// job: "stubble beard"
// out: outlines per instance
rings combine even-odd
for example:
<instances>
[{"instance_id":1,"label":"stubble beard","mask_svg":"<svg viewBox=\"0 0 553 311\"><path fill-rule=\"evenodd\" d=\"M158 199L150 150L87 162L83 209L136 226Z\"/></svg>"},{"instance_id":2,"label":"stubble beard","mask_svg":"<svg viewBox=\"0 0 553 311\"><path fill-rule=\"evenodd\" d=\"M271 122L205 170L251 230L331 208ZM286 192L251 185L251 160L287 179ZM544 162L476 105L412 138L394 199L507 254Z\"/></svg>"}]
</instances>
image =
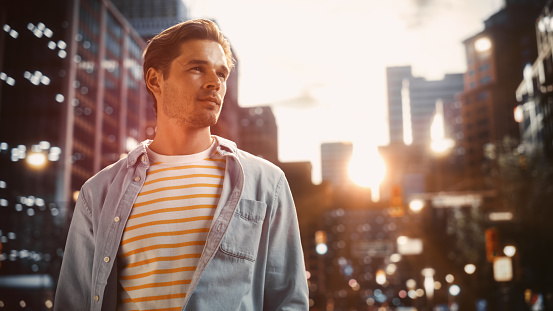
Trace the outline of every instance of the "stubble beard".
<instances>
[{"instance_id":1,"label":"stubble beard","mask_svg":"<svg viewBox=\"0 0 553 311\"><path fill-rule=\"evenodd\" d=\"M180 125L192 128L201 128L210 127L216 124L220 114L220 110L217 112L215 107L211 110L200 106L197 111L195 103L184 103L185 99L180 99L169 95L164 98L163 110L166 116L175 121ZM180 107L185 106L191 107L193 108L189 111Z\"/></svg>"}]
</instances>

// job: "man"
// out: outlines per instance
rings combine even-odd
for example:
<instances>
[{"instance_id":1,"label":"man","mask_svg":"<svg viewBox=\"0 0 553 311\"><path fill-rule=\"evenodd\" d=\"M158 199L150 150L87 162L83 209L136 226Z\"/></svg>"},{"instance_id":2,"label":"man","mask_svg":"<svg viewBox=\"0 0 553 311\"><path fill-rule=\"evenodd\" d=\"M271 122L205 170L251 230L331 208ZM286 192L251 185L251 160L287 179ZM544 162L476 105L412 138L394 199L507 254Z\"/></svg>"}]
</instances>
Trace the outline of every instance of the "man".
<instances>
[{"instance_id":1,"label":"man","mask_svg":"<svg viewBox=\"0 0 553 311\"><path fill-rule=\"evenodd\" d=\"M298 226L294 205L287 182L281 170L270 163L237 149L234 143L210 134L210 127L217 122L226 90L226 80L233 66L233 59L229 44L213 22L206 20L192 20L171 27L152 39L144 53L144 77L149 93L153 96L157 118L157 131L154 140L144 142L123 159L101 171L83 185L75 209L68 237L54 304L57 310L307 310L308 292Z\"/></svg>"}]
</instances>

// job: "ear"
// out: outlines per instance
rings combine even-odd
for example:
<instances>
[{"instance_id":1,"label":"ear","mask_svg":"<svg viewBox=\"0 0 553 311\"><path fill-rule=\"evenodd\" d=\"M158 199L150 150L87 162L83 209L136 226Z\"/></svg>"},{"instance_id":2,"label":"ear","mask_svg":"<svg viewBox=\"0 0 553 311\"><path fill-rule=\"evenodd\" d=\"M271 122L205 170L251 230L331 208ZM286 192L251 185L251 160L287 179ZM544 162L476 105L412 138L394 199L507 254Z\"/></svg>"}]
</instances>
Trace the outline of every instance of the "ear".
<instances>
[{"instance_id":1,"label":"ear","mask_svg":"<svg viewBox=\"0 0 553 311\"><path fill-rule=\"evenodd\" d=\"M145 82L146 81L147 86L156 97L161 93L161 85L163 80L163 76L162 72L151 67L147 70Z\"/></svg>"}]
</instances>

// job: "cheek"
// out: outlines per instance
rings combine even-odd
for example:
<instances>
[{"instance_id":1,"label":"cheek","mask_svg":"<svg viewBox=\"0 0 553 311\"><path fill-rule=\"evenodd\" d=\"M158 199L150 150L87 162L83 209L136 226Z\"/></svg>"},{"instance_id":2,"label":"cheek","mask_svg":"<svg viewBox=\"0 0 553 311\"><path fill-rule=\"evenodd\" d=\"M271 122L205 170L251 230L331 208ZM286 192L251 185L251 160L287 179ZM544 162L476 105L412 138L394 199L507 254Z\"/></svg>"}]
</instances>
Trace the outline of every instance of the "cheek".
<instances>
[{"instance_id":1,"label":"cheek","mask_svg":"<svg viewBox=\"0 0 553 311\"><path fill-rule=\"evenodd\" d=\"M227 88L226 83L222 85L218 93L220 94L223 99L226 93L227 89Z\"/></svg>"}]
</instances>

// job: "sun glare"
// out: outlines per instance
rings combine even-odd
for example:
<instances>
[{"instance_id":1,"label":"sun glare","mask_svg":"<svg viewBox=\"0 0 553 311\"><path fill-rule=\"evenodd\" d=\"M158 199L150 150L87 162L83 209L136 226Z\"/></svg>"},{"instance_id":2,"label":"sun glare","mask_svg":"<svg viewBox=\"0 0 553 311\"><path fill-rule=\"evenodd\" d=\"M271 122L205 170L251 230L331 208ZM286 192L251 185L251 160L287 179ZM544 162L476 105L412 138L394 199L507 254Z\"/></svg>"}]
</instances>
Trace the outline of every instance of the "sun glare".
<instances>
[{"instance_id":1,"label":"sun glare","mask_svg":"<svg viewBox=\"0 0 553 311\"><path fill-rule=\"evenodd\" d=\"M386 169L385 164L375 148L358 148L354 143L354 147L352 159L349 165L348 172L351 180L356 184L362 187L371 188L372 198L373 201L379 201L379 190L380 184L385 177Z\"/></svg>"}]
</instances>

